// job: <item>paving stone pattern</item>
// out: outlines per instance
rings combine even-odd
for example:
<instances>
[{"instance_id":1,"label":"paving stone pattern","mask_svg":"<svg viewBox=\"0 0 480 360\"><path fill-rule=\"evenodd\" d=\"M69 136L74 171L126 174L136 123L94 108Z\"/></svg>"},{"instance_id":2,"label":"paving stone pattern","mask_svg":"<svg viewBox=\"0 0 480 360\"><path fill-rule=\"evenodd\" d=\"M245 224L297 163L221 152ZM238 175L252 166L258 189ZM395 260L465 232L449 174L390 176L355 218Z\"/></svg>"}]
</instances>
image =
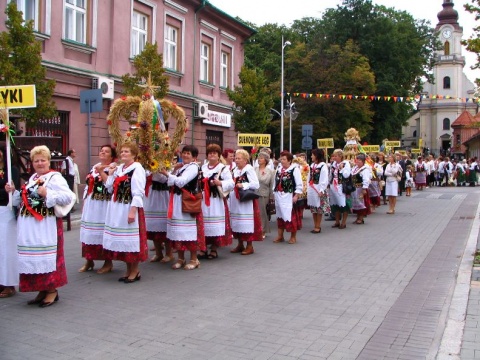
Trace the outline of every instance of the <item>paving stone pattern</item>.
<instances>
[{"instance_id":1,"label":"paving stone pattern","mask_svg":"<svg viewBox=\"0 0 480 360\"><path fill-rule=\"evenodd\" d=\"M411 198L399 197L395 216L386 215L387 206L382 206L361 225L353 225L351 216L345 230L331 229L332 222L323 221L321 234L311 234L312 223L310 214L305 210L304 229L299 233L297 245L273 244L274 232L262 243L255 244L255 254L251 256L231 255L227 249L220 250L218 260L203 260L200 269L192 271L172 270L166 264L146 263L141 265L142 281L131 284L118 283L117 278L123 275L124 265L116 262L113 273L98 276L95 272L78 273L77 269L83 265L77 228L65 234L66 256L69 284L59 290L60 300L55 306L43 309L25 305L36 294L24 293L0 301L0 359L323 359L372 359L389 358L412 359L434 353L444 328L444 316L449 304L456 272L464 247L465 236L471 225L473 204L478 202L480 196L476 188L434 188L414 193ZM478 326L478 316L470 326Z\"/></svg>"}]
</instances>

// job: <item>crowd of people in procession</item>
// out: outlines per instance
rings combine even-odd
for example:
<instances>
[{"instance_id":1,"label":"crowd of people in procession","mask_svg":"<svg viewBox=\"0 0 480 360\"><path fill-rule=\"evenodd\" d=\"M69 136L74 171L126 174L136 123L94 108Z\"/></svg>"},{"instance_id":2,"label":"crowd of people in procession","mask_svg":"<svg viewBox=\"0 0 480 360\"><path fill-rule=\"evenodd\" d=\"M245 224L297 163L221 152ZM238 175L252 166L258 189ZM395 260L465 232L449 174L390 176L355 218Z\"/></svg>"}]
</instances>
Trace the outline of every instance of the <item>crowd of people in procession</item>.
<instances>
[{"instance_id":1,"label":"crowd of people in procession","mask_svg":"<svg viewBox=\"0 0 480 360\"><path fill-rule=\"evenodd\" d=\"M268 148L260 149L253 160L246 150L221 149L218 144L207 145L205 163L198 162L198 149L192 145L184 146L174 167L154 173L147 172L137 160L140 151L135 143L125 143L118 149L106 144L99 149L99 163L93 166L86 178L80 232L81 252L86 261L78 272L94 271L95 261L103 262L97 274L112 272L114 261L126 262L125 273L117 280L126 284L141 280L140 263L144 261L170 263L172 269L192 270L200 267L200 260L218 258L219 248L231 246L235 238L236 244L229 252L247 256L255 253L254 243L265 239L271 231L271 216L276 215L277 232L272 242L296 244L306 208L312 213L313 223L312 234L322 233L322 218L327 215L334 220L331 228L346 229L349 215L354 213L354 225L365 225L365 218L382 205L390 205L387 214L395 214L396 200L401 194L411 195L412 188L421 191L431 186L476 186L479 169L476 159L452 161L447 157L419 156L414 160L407 155L398 153L357 154L353 160L345 159L342 149L335 149L328 160L323 149L312 149L310 165L305 155L282 151L277 162ZM1 225L5 235L0 241L0 299L14 296L16 285L23 292L39 292L28 304L47 308L59 300L58 288L67 284L67 278L63 249L63 223L53 210L54 204L65 205L72 201L71 176L63 176L50 168L51 153L46 146L36 146L30 153L34 174L21 187L19 173L13 165L11 175L13 182L9 184L4 150L0 151L0 197ZM155 253L149 260L147 240L152 240ZM18 210L15 214L9 207L9 193ZM195 210L187 206L187 202L196 204Z\"/></svg>"}]
</instances>

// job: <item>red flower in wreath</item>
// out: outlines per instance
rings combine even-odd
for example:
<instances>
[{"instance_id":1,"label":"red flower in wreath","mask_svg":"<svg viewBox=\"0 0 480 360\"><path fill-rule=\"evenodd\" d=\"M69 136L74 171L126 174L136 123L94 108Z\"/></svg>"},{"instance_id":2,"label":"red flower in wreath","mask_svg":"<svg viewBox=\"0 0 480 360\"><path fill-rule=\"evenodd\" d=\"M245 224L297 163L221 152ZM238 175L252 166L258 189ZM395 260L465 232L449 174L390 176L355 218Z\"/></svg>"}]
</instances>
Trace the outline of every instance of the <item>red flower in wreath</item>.
<instances>
[{"instance_id":1,"label":"red flower in wreath","mask_svg":"<svg viewBox=\"0 0 480 360\"><path fill-rule=\"evenodd\" d=\"M107 120L107 125L110 126L112 125L112 121L111 120Z\"/></svg>"},{"instance_id":2,"label":"red flower in wreath","mask_svg":"<svg viewBox=\"0 0 480 360\"><path fill-rule=\"evenodd\" d=\"M126 101L127 99L127 97L125 96L121 96L121 98L119 98L123 101Z\"/></svg>"}]
</instances>

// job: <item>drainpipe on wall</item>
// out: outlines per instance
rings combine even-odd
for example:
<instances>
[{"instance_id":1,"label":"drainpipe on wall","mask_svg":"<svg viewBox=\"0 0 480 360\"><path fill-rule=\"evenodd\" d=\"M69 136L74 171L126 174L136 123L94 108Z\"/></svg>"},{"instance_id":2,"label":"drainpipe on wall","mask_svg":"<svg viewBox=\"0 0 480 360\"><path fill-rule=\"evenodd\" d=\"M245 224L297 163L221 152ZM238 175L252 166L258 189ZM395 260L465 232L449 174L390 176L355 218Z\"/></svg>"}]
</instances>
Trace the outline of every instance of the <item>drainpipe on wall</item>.
<instances>
[{"instance_id":1,"label":"drainpipe on wall","mask_svg":"<svg viewBox=\"0 0 480 360\"><path fill-rule=\"evenodd\" d=\"M194 142L194 118L195 96L195 84L197 64L196 61L197 55L197 14L203 9L204 9L207 3L207 0L201 0L201 5L195 10L194 17L194 49L193 58L194 58L192 62L193 66L192 85L192 94L193 98L192 107L192 123L191 134L192 132L191 143L193 146Z\"/></svg>"}]
</instances>

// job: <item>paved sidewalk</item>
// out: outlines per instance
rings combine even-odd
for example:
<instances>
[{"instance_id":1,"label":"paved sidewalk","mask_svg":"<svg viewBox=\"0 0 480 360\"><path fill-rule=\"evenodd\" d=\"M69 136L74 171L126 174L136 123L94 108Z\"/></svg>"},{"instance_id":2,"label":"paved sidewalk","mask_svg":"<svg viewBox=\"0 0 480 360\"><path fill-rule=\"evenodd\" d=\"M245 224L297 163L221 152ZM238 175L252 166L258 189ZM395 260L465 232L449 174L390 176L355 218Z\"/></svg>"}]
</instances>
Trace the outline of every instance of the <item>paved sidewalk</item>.
<instances>
[{"instance_id":1,"label":"paved sidewalk","mask_svg":"<svg viewBox=\"0 0 480 360\"><path fill-rule=\"evenodd\" d=\"M69 284L60 290L60 301L54 306L44 309L25 305L35 294L23 293L0 301L0 346L2 359L327 359L417 359L434 358L439 349L455 287L456 277L480 197L478 188L432 188L421 192L415 192L411 198L399 197L395 216L386 215L387 206L382 206L361 225L353 225L351 217L345 230L331 229L332 222L322 222L322 234L311 234L312 223L310 214L305 210L305 222L296 245L273 244L274 233L255 246L255 254L247 257L229 253L227 249L222 249L217 260L203 260L200 269L188 272L170 270L168 264L146 263L141 265L142 281L127 285L116 281L123 273L124 265L116 262L114 272L103 275L76 272L82 265L78 226L64 235ZM472 287L461 358L472 355L472 347L478 350L478 319L479 297Z\"/></svg>"}]
</instances>

